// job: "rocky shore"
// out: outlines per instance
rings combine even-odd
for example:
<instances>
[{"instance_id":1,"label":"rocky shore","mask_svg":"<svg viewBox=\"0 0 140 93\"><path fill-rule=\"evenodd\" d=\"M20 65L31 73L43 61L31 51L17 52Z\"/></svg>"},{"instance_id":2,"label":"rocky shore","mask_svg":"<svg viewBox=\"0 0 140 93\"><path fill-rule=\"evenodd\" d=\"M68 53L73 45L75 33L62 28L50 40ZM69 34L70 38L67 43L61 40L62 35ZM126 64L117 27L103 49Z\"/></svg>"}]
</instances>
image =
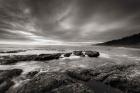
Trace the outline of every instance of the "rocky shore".
<instances>
[{"instance_id":1,"label":"rocky shore","mask_svg":"<svg viewBox=\"0 0 140 93\"><path fill-rule=\"evenodd\" d=\"M140 87L139 77L129 77L133 74L132 70L138 66L131 64L127 65L117 65L103 66L98 68L92 69L86 69L80 68L70 69L63 72L38 72L36 71L30 72L26 75L26 79L30 79L26 83L22 84L22 86L16 88L13 92L11 91L6 92L7 88L8 89L15 84L14 83L12 80L13 77L16 77L20 75L22 71L23 70L18 69L14 69L5 71L0 71L0 77L1 75L0 82L0 89L1 93L96 93L98 92L94 91L94 87L91 87L88 83L94 84L93 83L97 83L95 82L92 83L92 81L93 80L101 82L101 84L109 86L111 86L116 89L112 90L115 91L112 93L139 93L140 91L139 85ZM106 93L110 93L112 92L108 92Z\"/></svg>"},{"instance_id":2,"label":"rocky shore","mask_svg":"<svg viewBox=\"0 0 140 93\"><path fill-rule=\"evenodd\" d=\"M16 63L20 61L41 61L52 60L61 58L66 57L70 57L72 55L84 57L85 56L94 57L98 57L100 55L99 52L95 51L72 51L74 52L66 53L61 53L47 54L32 55L15 55L1 56L0 59L0 64L2 65L7 64L11 64Z\"/></svg>"},{"instance_id":3,"label":"rocky shore","mask_svg":"<svg viewBox=\"0 0 140 93\"><path fill-rule=\"evenodd\" d=\"M18 69L0 70L0 93L140 93L140 78L139 80L140 75L138 74L137 74L136 70L140 71L140 64L138 63L131 63L126 64L111 64L103 65L93 68L77 68L77 67L70 69L59 71L50 72L44 71L33 71L26 73L23 74L23 70L22 69ZM17 55L5 56L1 56L0 61L1 65L13 64L22 61L35 61L56 60L66 57L77 56L84 58L85 57L96 57L100 56L100 53L95 51L72 51L74 52L62 53L47 54L31 55ZM16 81L13 79L17 79L17 78L21 80L20 84L18 85Z\"/></svg>"}]
</instances>

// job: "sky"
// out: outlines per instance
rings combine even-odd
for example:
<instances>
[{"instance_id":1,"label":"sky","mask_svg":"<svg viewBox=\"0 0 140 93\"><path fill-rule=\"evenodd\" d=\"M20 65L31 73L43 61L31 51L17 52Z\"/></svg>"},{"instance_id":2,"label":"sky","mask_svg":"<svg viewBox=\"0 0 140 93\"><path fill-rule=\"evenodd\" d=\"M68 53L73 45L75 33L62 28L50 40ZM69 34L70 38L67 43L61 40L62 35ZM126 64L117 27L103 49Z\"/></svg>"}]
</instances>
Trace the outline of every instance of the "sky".
<instances>
[{"instance_id":1,"label":"sky","mask_svg":"<svg viewBox=\"0 0 140 93\"><path fill-rule=\"evenodd\" d=\"M140 33L140 0L0 0L0 44L49 44L56 45L63 44L88 43L97 43L109 41L114 39L118 39L124 37L138 33Z\"/></svg>"}]
</instances>

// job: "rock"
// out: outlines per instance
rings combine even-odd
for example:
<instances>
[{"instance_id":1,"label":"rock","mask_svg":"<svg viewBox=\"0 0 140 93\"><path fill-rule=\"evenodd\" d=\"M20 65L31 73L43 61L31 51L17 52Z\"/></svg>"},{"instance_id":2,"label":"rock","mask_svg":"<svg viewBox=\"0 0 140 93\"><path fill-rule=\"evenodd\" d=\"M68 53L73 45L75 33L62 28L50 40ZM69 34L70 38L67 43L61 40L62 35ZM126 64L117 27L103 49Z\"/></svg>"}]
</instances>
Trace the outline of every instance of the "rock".
<instances>
[{"instance_id":1,"label":"rock","mask_svg":"<svg viewBox=\"0 0 140 93\"><path fill-rule=\"evenodd\" d=\"M90 73L89 73L92 79L99 81L100 81L113 87L121 90L125 93L140 93L140 86L139 88L140 84L140 75L139 77L135 76L135 78L131 77L131 76L133 69L134 69L138 68L136 66L138 65L132 64L127 64L123 65L119 65L105 66L100 67L94 70L90 71Z\"/></svg>"},{"instance_id":2,"label":"rock","mask_svg":"<svg viewBox=\"0 0 140 93\"><path fill-rule=\"evenodd\" d=\"M77 56L85 56L83 53L83 51L73 51L73 54Z\"/></svg>"},{"instance_id":3,"label":"rock","mask_svg":"<svg viewBox=\"0 0 140 93\"><path fill-rule=\"evenodd\" d=\"M126 89L128 85L127 77L123 75L114 74L109 76L104 80L105 85L106 84L111 85L111 86L122 90L126 90Z\"/></svg>"},{"instance_id":4,"label":"rock","mask_svg":"<svg viewBox=\"0 0 140 93\"><path fill-rule=\"evenodd\" d=\"M64 74L62 73L42 73L38 75L33 78L27 83L20 88L18 89L17 93L51 93L48 91L50 91L61 86L63 86L74 82L68 77Z\"/></svg>"},{"instance_id":5,"label":"rock","mask_svg":"<svg viewBox=\"0 0 140 93\"><path fill-rule=\"evenodd\" d=\"M89 73L88 70L84 69L70 69L72 70L67 70L66 72L68 75L69 76L74 79L80 80L83 81L89 81L91 79L89 75L86 73Z\"/></svg>"},{"instance_id":6,"label":"rock","mask_svg":"<svg viewBox=\"0 0 140 93\"><path fill-rule=\"evenodd\" d=\"M91 91L85 84L81 82L81 83L76 80L74 79L76 78L70 77L68 76L66 72L62 73L64 72L43 72L45 73L41 73L32 78L31 80L18 89L16 93L94 93L92 89ZM83 73L85 73L84 70Z\"/></svg>"},{"instance_id":7,"label":"rock","mask_svg":"<svg viewBox=\"0 0 140 93\"><path fill-rule=\"evenodd\" d=\"M39 71L33 71L29 72L26 76L27 78L31 78L35 76L38 72Z\"/></svg>"},{"instance_id":8,"label":"rock","mask_svg":"<svg viewBox=\"0 0 140 93\"><path fill-rule=\"evenodd\" d=\"M10 56L3 56L1 60L0 58L0 64L3 65L7 64L11 64L21 61L32 61L33 60L34 61L37 56L38 55L14 55Z\"/></svg>"},{"instance_id":9,"label":"rock","mask_svg":"<svg viewBox=\"0 0 140 93\"><path fill-rule=\"evenodd\" d=\"M22 72L22 70L20 69L13 69L11 70L1 70L0 73L0 82L4 80L13 78L14 77L19 76Z\"/></svg>"},{"instance_id":10,"label":"rock","mask_svg":"<svg viewBox=\"0 0 140 93\"><path fill-rule=\"evenodd\" d=\"M91 91L96 89L91 86L87 85L87 83L93 81L91 80L102 82L100 83L102 86L106 86L104 85L107 84L113 87L121 90L125 92L127 91L129 93L139 93L140 91L140 82L139 77L138 77L134 79L129 79L126 77L135 66L136 65L113 65L101 66L97 68L93 69L90 69L78 68L66 70L65 72L48 72L40 73L36 75L32 78L27 83L20 87L16 93L93 93L95 92ZM95 83L97 82L94 82L95 86L96 85ZM123 92L118 92L120 93L122 93ZM113 90L115 91L116 90L112 89ZM91 88L92 90L90 90ZM106 88L105 90L107 90ZM98 86L98 83L97 84Z\"/></svg>"},{"instance_id":11,"label":"rock","mask_svg":"<svg viewBox=\"0 0 140 93\"><path fill-rule=\"evenodd\" d=\"M37 61L41 61L48 60L59 59L61 55L61 53L57 53L55 54L41 54L34 59Z\"/></svg>"},{"instance_id":12,"label":"rock","mask_svg":"<svg viewBox=\"0 0 140 93\"><path fill-rule=\"evenodd\" d=\"M7 64L11 64L21 61L43 61L48 60L59 59L61 55L61 53L57 53L55 54L47 54L33 55L19 55L7 56L3 56L0 60L0 64L2 65Z\"/></svg>"},{"instance_id":13,"label":"rock","mask_svg":"<svg viewBox=\"0 0 140 93\"><path fill-rule=\"evenodd\" d=\"M70 57L72 53L66 53L65 52L64 57Z\"/></svg>"},{"instance_id":14,"label":"rock","mask_svg":"<svg viewBox=\"0 0 140 93\"><path fill-rule=\"evenodd\" d=\"M47 54L33 55L17 55L3 56L0 57L0 64L2 65L9 64L13 64L20 61L44 61L48 60L59 59L63 53L55 53L53 54ZM85 55L85 54L89 56L90 57L98 57L100 55L99 52L93 51L85 51L85 53L82 51L73 51L73 53L74 55L84 57ZM66 53L65 52L64 57L70 57L72 53Z\"/></svg>"},{"instance_id":15,"label":"rock","mask_svg":"<svg viewBox=\"0 0 140 93\"><path fill-rule=\"evenodd\" d=\"M67 75L74 79L86 82L90 80L95 80L111 86L113 87L121 90L125 93L140 93L140 76L135 76L135 78L131 77L132 71L137 65L131 64L126 64L124 65L112 65L102 66L95 69L88 69L78 68L70 70L69 70L65 73L69 74Z\"/></svg>"},{"instance_id":16,"label":"rock","mask_svg":"<svg viewBox=\"0 0 140 93\"><path fill-rule=\"evenodd\" d=\"M140 93L140 76L137 76L132 79L127 80L129 79L126 80L130 82L125 83L125 91L128 91L128 93Z\"/></svg>"},{"instance_id":17,"label":"rock","mask_svg":"<svg viewBox=\"0 0 140 93\"><path fill-rule=\"evenodd\" d=\"M94 91L89 89L88 87L81 83L75 83L68 85L60 87L60 88L55 89L50 92L51 93L94 93Z\"/></svg>"},{"instance_id":18,"label":"rock","mask_svg":"<svg viewBox=\"0 0 140 93\"><path fill-rule=\"evenodd\" d=\"M100 55L99 52L95 51L73 51L73 54L77 56L82 56L83 58L86 54L88 57L98 57Z\"/></svg>"},{"instance_id":19,"label":"rock","mask_svg":"<svg viewBox=\"0 0 140 93\"><path fill-rule=\"evenodd\" d=\"M85 55L87 55L89 57L98 57L100 55L99 52L95 51L85 51Z\"/></svg>"},{"instance_id":20,"label":"rock","mask_svg":"<svg viewBox=\"0 0 140 93\"><path fill-rule=\"evenodd\" d=\"M10 80L7 80L3 81L0 85L0 93L6 93L7 90L13 85L14 85L14 82Z\"/></svg>"},{"instance_id":21,"label":"rock","mask_svg":"<svg viewBox=\"0 0 140 93\"><path fill-rule=\"evenodd\" d=\"M121 74L115 74L109 76L109 78L108 76L104 82L106 84L111 85L111 86L121 90L125 93L140 93L140 76L137 76L133 78L129 78L127 77L129 76L124 73L119 73Z\"/></svg>"},{"instance_id":22,"label":"rock","mask_svg":"<svg viewBox=\"0 0 140 93\"><path fill-rule=\"evenodd\" d=\"M0 51L0 53L14 53L25 52L27 50L14 50L10 51Z\"/></svg>"},{"instance_id":23,"label":"rock","mask_svg":"<svg viewBox=\"0 0 140 93\"><path fill-rule=\"evenodd\" d=\"M5 59L3 60L4 59L0 60L0 65L4 65L16 63L18 61L16 60L11 60L13 59L9 60L11 59Z\"/></svg>"},{"instance_id":24,"label":"rock","mask_svg":"<svg viewBox=\"0 0 140 93\"><path fill-rule=\"evenodd\" d=\"M13 84L14 86L14 81L13 83L12 78L20 75L22 71L21 69L14 69L10 70L0 70L0 93L5 93Z\"/></svg>"}]
</instances>

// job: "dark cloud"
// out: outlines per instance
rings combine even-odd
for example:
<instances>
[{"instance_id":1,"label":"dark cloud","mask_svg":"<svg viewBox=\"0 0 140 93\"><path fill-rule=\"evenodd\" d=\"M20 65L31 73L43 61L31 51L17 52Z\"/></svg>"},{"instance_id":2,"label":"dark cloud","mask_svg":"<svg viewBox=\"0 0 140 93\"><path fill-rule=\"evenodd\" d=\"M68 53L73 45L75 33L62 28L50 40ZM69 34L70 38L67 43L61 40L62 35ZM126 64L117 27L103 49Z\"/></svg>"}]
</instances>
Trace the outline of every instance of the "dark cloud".
<instances>
[{"instance_id":1,"label":"dark cloud","mask_svg":"<svg viewBox=\"0 0 140 93\"><path fill-rule=\"evenodd\" d=\"M62 43L62 41L71 42L99 42L106 41L123 37L137 33L140 33L140 11L139 13L140 7L140 1L138 0L0 0L0 40L7 40L7 41L16 39L20 41L29 40L27 41L36 42L49 42L57 42Z\"/></svg>"}]
</instances>

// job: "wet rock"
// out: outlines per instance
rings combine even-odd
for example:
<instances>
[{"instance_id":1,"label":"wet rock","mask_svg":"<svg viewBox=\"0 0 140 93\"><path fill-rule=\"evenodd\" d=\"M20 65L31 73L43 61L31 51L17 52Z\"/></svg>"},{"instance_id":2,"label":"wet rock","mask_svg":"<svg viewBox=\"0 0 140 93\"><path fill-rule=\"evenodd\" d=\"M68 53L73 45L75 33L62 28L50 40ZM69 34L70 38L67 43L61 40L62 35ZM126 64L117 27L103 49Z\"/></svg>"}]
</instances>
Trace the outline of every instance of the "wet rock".
<instances>
[{"instance_id":1,"label":"wet rock","mask_svg":"<svg viewBox=\"0 0 140 93\"><path fill-rule=\"evenodd\" d=\"M91 74L92 79L94 79L98 81L100 81L113 87L121 90L126 93L140 93L140 81L139 77L134 77L136 78L131 77L132 72L133 74L132 70L137 68L135 64L127 64L123 65L119 65L107 66L100 67L94 70L90 71L90 76Z\"/></svg>"},{"instance_id":2,"label":"wet rock","mask_svg":"<svg viewBox=\"0 0 140 93\"><path fill-rule=\"evenodd\" d=\"M127 77L129 76L124 73L120 73L122 74L115 74L108 77L104 82L106 84L111 85L111 86L119 89L123 91L125 92L123 93L140 93L140 76L137 77L137 76L133 78Z\"/></svg>"},{"instance_id":3,"label":"wet rock","mask_svg":"<svg viewBox=\"0 0 140 93\"><path fill-rule=\"evenodd\" d=\"M6 93L6 92L10 87L14 85L14 82L10 80L7 80L3 81L0 85L0 93Z\"/></svg>"},{"instance_id":4,"label":"wet rock","mask_svg":"<svg viewBox=\"0 0 140 93\"><path fill-rule=\"evenodd\" d=\"M133 73L131 71L138 65L131 64L119 65L115 65L111 64L113 65L105 65L98 67L94 69L90 69L78 68L68 70L64 72L46 72L35 75L38 72L30 72L29 76L33 76L27 83L20 87L16 93L68 93L94 93L94 92L90 90L92 87L92 86L86 86L86 85L87 82L91 82L91 80L95 80L101 82L101 85L105 86L105 84L121 90L125 93L140 93L140 76L133 78L128 76ZM95 90L95 88L94 88L91 90ZM88 88L90 87L90 89ZM116 91L115 93L117 93ZM120 91L119 93L121 93Z\"/></svg>"},{"instance_id":5,"label":"wet rock","mask_svg":"<svg viewBox=\"0 0 140 93\"><path fill-rule=\"evenodd\" d=\"M133 74L132 70L137 68L135 64L127 64L123 65L110 65L98 67L94 69L85 69L81 68L69 70L65 73L69 74L67 75L74 79L86 82L90 80L94 80L99 81L103 83L113 87L121 90L125 93L140 93L140 76L138 77L134 76L136 77L131 77L131 74Z\"/></svg>"},{"instance_id":6,"label":"wet rock","mask_svg":"<svg viewBox=\"0 0 140 93\"><path fill-rule=\"evenodd\" d=\"M4 81L2 80L10 79L14 77L19 76L22 72L22 70L20 69L14 69L10 70L1 70L0 73L0 82Z\"/></svg>"},{"instance_id":7,"label":"wet rock","mask_svg":"<svg viewBox=\"0 0 140 93\"><path fill-rule=\"evenodd\" d=\"M25 52L27 50L14 50L10 51L0 51L0 53L14 53Z\"/></svg>"},{"instance_id":8,"label":"wet rock","mask_svg":"<svg viewBox=\"0 0 140 93\"><path fill-rule=\"evenodd\" d=\"M110 76L114 75L115 74L120 75L125 74L126 76L127 72L130 73L132 67L133 69L134 67L133 63L132 65L130 64L131 65L128 64L126 65L112 65L102 66L95 69L91 71L90 70L90 75L93 76L94 79L101 81L103 81Z\"/></svg>"},{"instance_id":9,"label":"wet rock","mask_svg":"<svg viewBox=\"0 0 140 93\"><path fill-rule=\"evenodd\" d=\"M57 72L56 74L55 72L51 73L44 73L37 75L34 77L26 84L19 89L17 93L65 93L66 91L72 93L81 93L82 89L86 92L83 92L84 93L86 93L87 88L86 87L82 88L81 87L81 86L85 86L86 81L87 82L90 82L90 80L95 80L101 82L103 83L101 84L106 84L115 88L122 90L123 92L130 93L140 93L140 81L139 77L131 78L129 76L131 73L132 69L133 69L137 66L132 64L128 64L126 65L113 65L101 66L94 69L89 69L77 68L68 70L63 73ZM92 92L87 92L88 93L94 93ZM84 81L85 83L83 83ZM79 91L80 89L81 91ZM74 92L75 91L77 92Z\"/></svg>"},{"instance_id":10,"label":"wet rock","mask_svg":"<svg viewBox=\"0 0 140 93\"><path fill-rule=\"evenodd\" d=\"M64 57L70 57L72 53L66 53L65 52Z\"/></svg>"},{"instance_id":11,"label":"wet rock","mask_svg":"<svg viewBox=\"0 0 140 93\"><path fill-rule=\"evenodd\" d=\"M88 57L97 57L101 54L99 52L95 51L73 51L73 54L77 56L82 56L83 58L86 54Z\"/></svg>"},{"instance_id":12,"label":"wet rock","mask_svg":"<svg viewBox=\"0 0 140 93\"><path fill-rule=\"evenodd\" d=\"M94 93L95 88L92 87L92 85L87 85L89 81L90 83L91 81L92 80L96 80L97 76L101 74L100 72L107 73L109 73L110 70L106 70L100 69L102 70L96 73L100 73L95 75L96 72L93 72L98 70L94 69L96 70L91 69L75 68L76 69L71 69L64 72L47 72L39 74L38 74L34 77L28 82L21 87L20 87L16 93ZM104 79L102 83L99 83L103 86L105 86L105 79L106 81L109 76L110 78L109 74L108 77ZM122 67L118 66L119 67L114 68L116 67L112 68L115 70L117 68L122 70ZM119 89L121 88L114 86ZM112 89L112 92L113 90L115 91L115 89ZM123 92L118 92L120 93L122 93ZM125 82L121 83L124 84L124 83ZM117 92L113 92L115 93L117 93ZM105 88L103 91L104 92ZM108 80L107 82L109 82ZM93 82L95 83L97 82ZM95 85L97 84L93 84ZM109 85L111 85L110 83Z\"/></svg>"},{"instance_id":13,"label":"wet rock","mask_svg":"<svg viewBox=\"0 0 140 93\"><path fill-rule=\"evenodd\" d=\"M17 93L51 93L48 91L50 91L61 86L62 86L72 83L73 81L68 77L64 74L62 73L43 73L39 74L38 76L36 76L27 83L24 85L19 89L18 89Z\"/></svg>"},{"instance_id":14,"label":"wet rock","mask_svg":"<svg viewBox=\"0 0 140 93\"><path fill-rule=\"evenodd\" d=\"M114 88L109 85L107 85L102 82L94 80L91 80L87 82L86 85L91 89L95 91L95 93L124 93L122 91L116 88Z\"/></svg>"},{"instance_id":15,"label":"wet rock","mask_svg":"<svg viewBox=\"0 0 140 93\"><path fill-rule=\"evenodd\" d=\"M21 61L43 61L48 60L59 59L61 55L61 53L57 53L55 54L47 54L33 55L19 55L7 56L3 56L0 60L0 64L2 65L7 64L11 64Z\"/></svg>"},{"instance_id":16,"label":"wet rock","mask_svg":"<svg viewBox=\"0 0 140 93\"><path fill-rule=\"evenodd\" d=\"M3 56L1 60L0 58L0 64L3 65L7 64L11 64L21 61L29 61L36 60L34 59L38 56L36 55L14 55L10 56Z\"/></svg>"},{"instance_id":17,"label":"wet rock","mask_svg":"<svg viewBox=\"0 0 140 93\"><path fill-rule=\"evenodd\" d=\"M81 83L79 82L78 84L78 80L74 80L76 79L72 77L68 77L70 76L66 74L68 73L63 72L65 73L61 72L44 72L46 73L41 73L32 78L31 80L18 89L16 93L94 93L92 89L91 91L85 84L81 82Z\"/></svg>"},{"instance_id":18,"label":"wet rock","mask_svg":"<svg viewBox=\"0 0 140 93\"><path fill-rule=\"evenodd\" d=\"M123 75L115 74L108 76L104 81L105 84L111 85L111 86L122 90L126 90L126 89L128 85L127 86L128 82L127 77Z\"/></svg>"},{"instance_id":19,"label":"wet rock","mask_svg":"<svg viewBox=\"0 0 140 93\"><path fill-rule=\"evenodd\" d=\"M89 81L91 79L89 75L87 74L89 73L88 70L84 69L70 69L72 70L68 70L66 71L67 75L74 79L84 81Z\"/></svg>"},{"instance_id":20,"label":"wet rock","mask_svg":"<svg viewBox=\"0 0 140 93\"><path fill-rule=\"evenodd\" d=\"M31 78L35 76L38 72L39 71L33 71L29 72L26 76L27 78Z\"/></svg>"},{"instance_id":21,"label":"wet rock","mask_svg":"<svg viewBox=\"0 0 140 93\"><path fill-rule=\"evenodd\" d=\"M73 51L73 54L77 56L85 56L83 53L83 51Z\"/></svg>"},{"instance_id":22,"label":"wet rock","mask_svg":"<svg viewBox=\"0 0 140 93\"><path fill-rule=\"evenodd\" d=\"M33 55L16 55L4 56L0 57L0 64L3 65L8 64L12 64L16 63L20 61L44 61L48 60L59 59L63 53L56 53L52 54L47 54ZM82 51L73 51L73 53L74 55L84 57L85 55L85 54L89 56L90 57L98 57L99 56L99 52L93 51L85 51L85 53ZM64 57L70 57L72 53L66 53L65 52Z\"/></svg>"},{"instance_id":23,"label":"wet rock","mask_svg":"<svg viewBox=\"0 0 140 93\"><path fill-rule=\"evenodd\" d=\"M95 51L85 51L85 55L87 55L89 57L98 57L100 55L99 52Z\"/></svg>"},{"instance_id":24,"label":"wet rock","mask_svg":"<svg viewBox=\"0 0 140 93\"><path fill-rule=\"evenodd\" d=\"M14 82L12 80L13 77L19 76L22 72L22 70L20 69L13 69L11 70L0 70L0 93L5 93L13 84L14 86Z\"/></svg>"},{"instance_id":25,"label":"wet rock","mask_svg":"<svg viewBox=\"0 0 140 93\"><path fill-rule=\"evenodd\" d=\"M140 93L140 76L137 76L132 79L127 80L130 82L126 82L128 83L124 86L126 87L125 90L126 91L128 91L128 93Z\"/></svg>"},{"instance_id":26,"label":"wet rock","mask_svg":"<svg viewBox=\"0 0 140 93\"><path fill-rule=\"evenodd\" d=\"M51 93L94 93L94 91L89 89L88 87L83 84L79 83L74 83L69 85L68 85L60 87L60 88L55 89L50 92Z\"/></svg>"},{"instance_id":27,"label":"wet rock","mask_svg":"<svg viewBox=\"0 0 140 93\"><path fill-rule=\"evenodd\" d=\"M61 55L61 53L57 53L55 54L41 54L34 59L37 61L41 61L48 60L59 59Z\"/></svg>"},{"instance_id":28,"label":"wet rock","mask_svg":"<svg viewBox=\"0 0 140 93\"><path fill-rule=\"evenodd\" d=\"M0 65L4 65L11 64L18 62L17 60L6 59L2 60L4 59L0 60Z\"/></svg>"}]
</instances>

